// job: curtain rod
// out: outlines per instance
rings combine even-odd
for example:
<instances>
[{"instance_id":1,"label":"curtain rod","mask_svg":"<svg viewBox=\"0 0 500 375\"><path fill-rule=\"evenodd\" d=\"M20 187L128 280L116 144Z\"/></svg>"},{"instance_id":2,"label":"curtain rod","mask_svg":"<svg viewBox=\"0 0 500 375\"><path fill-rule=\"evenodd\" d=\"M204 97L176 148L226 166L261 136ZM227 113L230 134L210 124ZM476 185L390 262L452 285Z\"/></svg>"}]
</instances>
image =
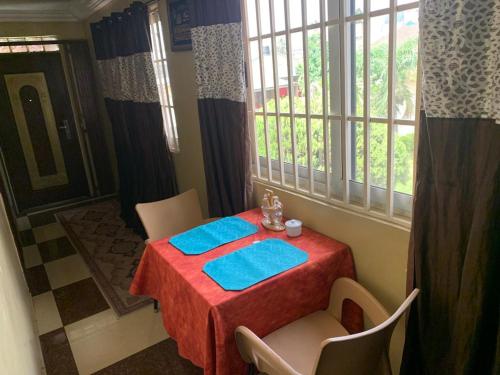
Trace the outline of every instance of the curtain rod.
<instances>
[{"instance_id":1,"label":"curtain rod","mask_svg":"<svg viewBox=\"0 0 500 375\"><path fill-rule=\"evenodd\" d=\"M27 41L5 42L0 42L0 46L6 46L27 45L36 45L57 44L72 43L85 41L87 40L78 39L74 39L76 40L57 40L35 41ZM143 1L142 1L145 5L149 5L155 3L159 3L159 0L147 0Z\"/></svg>"}]
</instances>

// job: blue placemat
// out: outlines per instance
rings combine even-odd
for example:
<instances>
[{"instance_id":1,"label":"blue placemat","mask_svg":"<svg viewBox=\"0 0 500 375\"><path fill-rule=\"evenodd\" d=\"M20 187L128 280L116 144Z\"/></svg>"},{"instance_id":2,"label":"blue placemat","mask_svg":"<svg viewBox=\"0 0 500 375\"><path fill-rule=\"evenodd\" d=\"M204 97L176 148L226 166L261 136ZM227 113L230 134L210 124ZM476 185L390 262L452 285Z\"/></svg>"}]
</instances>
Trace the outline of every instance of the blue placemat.
<instances>
[{"instance_id":1,"label":"blue placemat","mask_svg":"<svg viewBox=\"0 0 500 375\"><path fill-rule=\"evenodd\" d=\"M223 289L228 290L237 291L245 289L255 284L299 265L306 262L308 258L308 254L284 241L279 239L267 239L208 262L204 266L203 271L222 287Z\"/></svg>"},{"instance_id":2,"label":"blue placemat","mask_svg":"<svg viewBox=\"0 0 500 375\"><path fill-rule=\"evenodd\" d=\"M196 255L204 253L217 247L253 234L259 230L257 226L237 217L226 217L221 219L202 225L172 237L169 242L183 253L189 255Z\"/></svg>"}]
</instances>

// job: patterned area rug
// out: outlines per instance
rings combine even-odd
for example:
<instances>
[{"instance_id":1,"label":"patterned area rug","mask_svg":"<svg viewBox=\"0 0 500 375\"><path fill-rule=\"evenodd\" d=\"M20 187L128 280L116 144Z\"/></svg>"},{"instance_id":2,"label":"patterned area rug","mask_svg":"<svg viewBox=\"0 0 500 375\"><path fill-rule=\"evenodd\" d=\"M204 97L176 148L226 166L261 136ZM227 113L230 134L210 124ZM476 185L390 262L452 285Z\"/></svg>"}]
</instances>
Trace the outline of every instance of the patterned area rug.
<instances>
[{"instance_id":1,"label":"patterned area rug","mask_svg":"<svg viewBox=\"0 0 500 375\"><path fill-rule=\"evenodd\" d=\"M145 247L143 240L129 228L126 228L124 221L120 217L120 206L116 200L110 200L61 212L56 215L74 246L75 246L89 267L96 281L109 302L119 316L129 313L145 305L151 303L151 299L144 297L138 297L130 295L128 290Z\"/></svg>"}]
</instances>

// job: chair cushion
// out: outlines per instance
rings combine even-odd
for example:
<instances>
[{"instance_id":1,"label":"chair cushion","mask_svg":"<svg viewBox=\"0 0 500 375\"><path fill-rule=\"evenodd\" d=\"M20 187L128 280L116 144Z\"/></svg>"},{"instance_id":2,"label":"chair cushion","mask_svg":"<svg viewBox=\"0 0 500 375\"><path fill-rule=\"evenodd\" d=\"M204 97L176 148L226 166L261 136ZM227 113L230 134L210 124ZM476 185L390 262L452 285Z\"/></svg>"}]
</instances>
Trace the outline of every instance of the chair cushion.
<instances>
[{"instance_id":1,"label":"chair cushion","mask_svg":"<svg viewBox=\"0 0 500 375\"><path fill-rule=\"evenodd\" d=\"M329 312L321 310L306 316L287 325L279 329L261 339L291 366L297 371L303 375L311 375L315 361L320 349L320 345L323 340L334 337L349 335L347 331Z\"/></svg>"}]
</instances>

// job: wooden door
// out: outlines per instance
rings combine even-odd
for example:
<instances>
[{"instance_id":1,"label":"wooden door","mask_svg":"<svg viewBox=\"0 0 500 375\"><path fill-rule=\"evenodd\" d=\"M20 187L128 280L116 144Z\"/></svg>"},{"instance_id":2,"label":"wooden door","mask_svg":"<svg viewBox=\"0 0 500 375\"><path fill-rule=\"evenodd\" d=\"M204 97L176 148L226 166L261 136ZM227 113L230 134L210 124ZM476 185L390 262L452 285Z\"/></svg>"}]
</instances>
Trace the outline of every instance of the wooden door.
<instances>
[{"instance_id":1,"label":"wooden door","mask_svg":"<svg viewBox=\"0 0 500 375\"><path fill-rule=\"evenodd\" d=\"M8 175L19 211L24 211L34 207L90 195L70 100L60 54L56 51L44 53L17 53L0 55L0 144Z\"/></svg>"}]
</instances>

